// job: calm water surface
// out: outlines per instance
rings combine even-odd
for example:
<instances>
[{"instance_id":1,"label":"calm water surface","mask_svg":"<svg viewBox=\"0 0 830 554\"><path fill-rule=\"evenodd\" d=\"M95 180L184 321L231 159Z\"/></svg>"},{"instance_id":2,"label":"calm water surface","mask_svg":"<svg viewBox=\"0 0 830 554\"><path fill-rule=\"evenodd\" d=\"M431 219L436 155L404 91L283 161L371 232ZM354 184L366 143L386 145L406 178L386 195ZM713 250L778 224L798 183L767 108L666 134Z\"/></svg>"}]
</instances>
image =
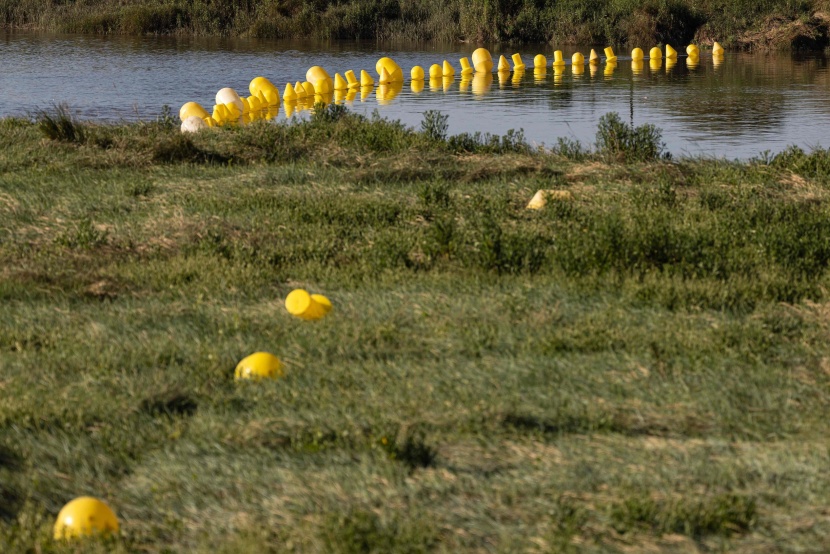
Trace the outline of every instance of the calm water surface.
<instances>
[{"instance_id":1,"label":"calm water surface","mask_svg":"<svg viewBox=\"0 0 830 554\"><path fill-rule=\"evenodd\" d=\"M519 49L530 69L523 76L466 83L459 79L414 93L407 77L412 65L429 66L447 59L458 69L458 58L472 54L473 45L390 47L373 43L338 42L321 44L278 41L74 36L18 33L0 35L0 116L23 116L64 101L84 119L111 120L155 119L166 103L176 111L185 101L197 101L210 110L217 90L228 85L247 95L248 83L256 75L265 75L282 90L287 82L302 80L311 65L321 65L331 73L365 69L373 74L377 58L391 55L403 68L407 79L401 91L391 100L378 99L376 93L347 103L352 110L369 115L376 109L382 115L418 127L425 110L439 110L449 115L450 133L481 131L502 134L511 129L523 129L529 142L552 145L559 136L592 143L599 117L613 110L635 124L652 123L662 128L670 152L742 159L770 150L776 152L791 144L806 147L830 147L830 74L824 54L729 54L719 66L704 52L697 67L689 67L682 57L675 66L651 70L647 60L641 73L633 70L630 60L621 55L614 73L606 76L604 64L593 75L588 67L582 75L573 75L570 66L559 76L549 68L545 76L534 76L531 58L541 52L553 59L552 47L540 46ZM509 59L514 50L491 47L495 59L502 53ZM589 47L563 48L567 60L573 51L589 52ZM282 107L278 119L286 118Z\"/></svg>"}]
</instances>

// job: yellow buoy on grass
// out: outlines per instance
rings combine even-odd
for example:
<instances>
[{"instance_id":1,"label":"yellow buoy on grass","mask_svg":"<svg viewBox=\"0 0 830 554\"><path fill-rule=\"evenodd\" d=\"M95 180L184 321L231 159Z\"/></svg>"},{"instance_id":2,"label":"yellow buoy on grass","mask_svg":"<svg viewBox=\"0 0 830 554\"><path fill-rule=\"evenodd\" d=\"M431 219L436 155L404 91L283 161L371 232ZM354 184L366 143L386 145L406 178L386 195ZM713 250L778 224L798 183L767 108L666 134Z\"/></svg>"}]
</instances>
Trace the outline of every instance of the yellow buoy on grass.
<instances>
[{"instance_id":1,"label":"yellow buoy on grass","mask_svg":"<svg viewBox=\"0 0 830 554\"><path fill-rule=\"evenodd\" d=\"M329 311L322 306L306 291L302 289L296 289L290 293L286 298L285 303L286 308L290 314L305 320L316 320L325 316Z\"/></svg>"},{"instance_id":2,"label":"yellow buoy on grass","mask_svg":"<svg viewBox=\"0 0 830 554\"><path fill-rule=\"evenodd\" d=\"M256 380L267 378L276 379L283 376L283 368L282 364L278 358L272 354L267 352L257 352L246 357L239 362L235 369L234 376L235 380L251 379Z\"/></svg>"},{"instance_id":3,"label":"yellow buoy on grass","mask_svg":"<svg viewBox=\"0 0 830 554\"><path fill-rule=\"evenodd\" d=\"M96 535L104 535L117 534L119 530L119 522L113 510L105 503L97 498L85 496L76 498L68 503L60 510L53 530L55 540L70 539Z\"/></svg>"}]
</instances>

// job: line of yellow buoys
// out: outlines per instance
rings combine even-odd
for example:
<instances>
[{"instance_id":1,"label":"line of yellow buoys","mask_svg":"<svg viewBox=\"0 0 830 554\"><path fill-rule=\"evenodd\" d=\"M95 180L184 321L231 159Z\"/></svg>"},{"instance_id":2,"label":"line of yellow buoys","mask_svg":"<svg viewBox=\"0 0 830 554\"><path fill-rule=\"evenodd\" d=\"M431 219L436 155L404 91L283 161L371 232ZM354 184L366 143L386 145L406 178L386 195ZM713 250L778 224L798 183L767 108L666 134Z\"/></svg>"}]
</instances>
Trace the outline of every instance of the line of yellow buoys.
<instances>
[{"instance_id":1,"label":"line of yellow buoys","mask_svg":"<svg viewBox=\"0 0 830 554\"><path fill-rule=\"evenodd\" d=\"M305 80L285 84L282 100L286 117L290 117L294 112L309 109L317 102L328 103L354 100L359 93L362 102L375 90L379 103L386 104L402 91L404 76L402 68L390 57L382 57L376 64L377 82L366 70L361 70L359 80L353 70L344 71L343 76L336 72L333 79L321 66L313 66L307 71ZM231 87L217 91L214 108L210 114L197 102L187 102L180 110L183 132L194 132L204 128L233 124L245 124L257 119L272 119L279 114L280 96L278 88L267 78L260 76L252 80L249 86L250 97L242 97ZM460 90L465 91L471 86L474 93L481 94L492 85L494 64L491 53L485 48L477 48L471 56L460 58L461 74ZM427 71L417 65L410 69L411 90L416 93L423 92L427 76L432 91L448 90L455 78L455 67L444 59L442 64L432 64ZM652 70L661 69L665 57L666 69L670 70L677 63L678 53L672 46L667 44L664 51L658 47L651 48L647 58L642 48L634 48L631 53L632 68L635 74L641 72L647 59ZM500 56L495 68L500 83L505 83L513 72L512 82L516 84L521 83L526 66L520 54L516 53L511 56L513 67L504 55ZM582 75L587 64L593 76L604 59L592 48L587 61L581 52L572 54L570 66L574 75ZM538 53L533 60L534 79L539 83L547 77L548 60L544 55ZM566 64L562 50L555 50L552 66L555 82L559 82L565 70ZM605 75L612 75L618 60L612 47L605 47ZM686 63L692 69L699 64L699 47L690 44L686 49ZM724 49L715 41L712 48L713 61L717 66L723 61Z\"/></svg>"}]
</instances>

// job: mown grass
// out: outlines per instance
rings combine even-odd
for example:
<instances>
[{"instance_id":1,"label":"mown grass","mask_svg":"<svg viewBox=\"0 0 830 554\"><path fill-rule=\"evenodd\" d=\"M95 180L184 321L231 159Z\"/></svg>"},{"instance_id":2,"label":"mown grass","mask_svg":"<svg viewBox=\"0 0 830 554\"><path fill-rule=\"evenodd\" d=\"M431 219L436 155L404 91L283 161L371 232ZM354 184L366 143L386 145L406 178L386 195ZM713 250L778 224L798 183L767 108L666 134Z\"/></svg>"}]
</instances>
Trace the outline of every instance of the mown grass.
<instances>
[{"instance_id":1,"label":"mown grass","mask_svg":"<svg viewBox=\"0 0 830 554\"><path fill-rule=\"evenodd\" d=\"M0 26L98 34L165 34L241 36L268 38L362 39L456 42L467 41L551 42L555 44L605 44L647 47L661 42L682 45L695 41L711 44L714 39L731 48L826 48L830 10L826 0L708 0L700 3L689 0L620 0L506 1L481 0L440 2L436 0L402 2L395 0L366 0L301 2L297 1L253 0L226 2L211 0L154 0L137 4L103 0L79 2L56 2L41 0L0 0Z\"/></svg>"},{"instance_id":2,"label":"mown grass","mask_svg":"<svg viewBox=\"0 0 830 554\"><path fill-rule=\"evenodd\" d=\"M614 155L581 145L544 153L511 138L509 148L492 149L493 140L447 138L435 113L426 119L423 132L331 108L295 125L262 123L183 136L165 120L112 127L68 120L81 140L63 142L39 121L0 120L0 551L75 552L77 548L52 542L49 530L62 503L84 493L106 498L122 518L121 536L82 546L91 552L581 552L666 551L804 552L828 550L830 533L827 424L830 404L830 315L826 295L830 257L830 152L793 150L747 162ZM286 378L268 383L233 383L236 361L256 350L271 350L286 363ZM334 301L334 313L316 324L290 318L282 300L296 286L325 293ZM573 196L535 212L523 207L538 188L569 190ZM650 129L616 129L644 138Z\"/></svg>"}]
</instances>

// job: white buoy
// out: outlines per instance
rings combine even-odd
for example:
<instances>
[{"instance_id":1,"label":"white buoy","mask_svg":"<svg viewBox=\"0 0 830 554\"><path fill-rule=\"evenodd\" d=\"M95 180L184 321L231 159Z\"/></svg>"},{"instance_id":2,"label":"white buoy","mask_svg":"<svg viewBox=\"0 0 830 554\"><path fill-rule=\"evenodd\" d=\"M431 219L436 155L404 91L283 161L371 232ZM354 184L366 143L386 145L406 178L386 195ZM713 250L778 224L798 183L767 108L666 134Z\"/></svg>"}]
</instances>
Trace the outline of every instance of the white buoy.
<instances>
[{"instance_id":1,"label":"white buoy","mask_svg":"<svg viewBox=\"0 0 830 554\"><path fill-rule=\"evenodd\" d=\"M207 123L201 118L197 116L190 116L184 120L181 126L181 133L194 133L199 131L208 127Z\"/></svg>"}]
</instances>

